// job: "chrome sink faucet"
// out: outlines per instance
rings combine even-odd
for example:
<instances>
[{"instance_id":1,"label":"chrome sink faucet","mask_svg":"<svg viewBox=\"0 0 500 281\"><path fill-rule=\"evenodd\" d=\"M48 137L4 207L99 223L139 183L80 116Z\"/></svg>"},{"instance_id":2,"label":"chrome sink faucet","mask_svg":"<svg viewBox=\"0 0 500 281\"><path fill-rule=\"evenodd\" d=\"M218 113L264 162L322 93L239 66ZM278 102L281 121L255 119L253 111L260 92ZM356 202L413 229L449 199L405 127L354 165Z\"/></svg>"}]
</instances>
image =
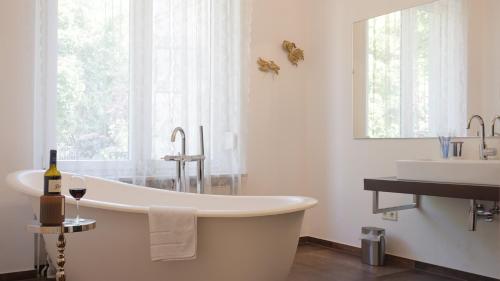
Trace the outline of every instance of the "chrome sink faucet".
<instances>
[{"instance_id":1,"label":"chrome sink faucet","mask_svg":"<svg viewBox=\"0 0 500 281\"><path fill-rule=\"evenodd\" d=\"M500 120L500 115L497 115L492 121L492 137L495 137L496 136L496 132L495 127L497 121Z\"/></svg>"},{"instance_id":2,"label":"chrome sink faucet","mask_svg":"<svg viewBox=\"0 0 500 281\"><path fill-rule=\"evenodd\" d=\"M175 128L171 136L171 142L176 142L176 137L179 133L181 135L182 141L181 153L176 156L164 156L162 159L166 161L176 161L176 178L175 182L176 186L176 191L181 192L189 192L189 182L186 178L186 162L197 162L197 193L205 193L204 187L205 183L204 178L204 162L205 158L204 151L204 141L203 126L200 126L200 155L186 155L186 139L185 135L184 130L180 127Z\"/></svg>"},{"instance_id":3,"label":"chrome sink faucet","mask_svg":"<svg viewBox=\"0 0 500 281\"><path fill-rule=\"evenodd\" d=\"M471 124L474 119L478 120L481 126L481 137L480 152L479 150L481 160L488 160L488 157L496 156L498 151L494 148L488 148L486 143L485 130L485 126L484 119L479 115L474 115L469 119L468 123L467 130L471 130Z\"/></svg>"}]
</instances>

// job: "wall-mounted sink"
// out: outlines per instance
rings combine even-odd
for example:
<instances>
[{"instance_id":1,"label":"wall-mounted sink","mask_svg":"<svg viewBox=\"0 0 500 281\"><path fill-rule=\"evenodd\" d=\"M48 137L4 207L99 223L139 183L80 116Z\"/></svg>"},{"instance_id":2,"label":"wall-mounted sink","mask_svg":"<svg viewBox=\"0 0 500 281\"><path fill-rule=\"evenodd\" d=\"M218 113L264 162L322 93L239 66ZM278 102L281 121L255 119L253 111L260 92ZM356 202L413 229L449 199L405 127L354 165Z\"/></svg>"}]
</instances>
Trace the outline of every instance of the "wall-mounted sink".
<instances>
[{"instance_id":1,"label":"wall-mounted sink","mask_svg":"<svg viewBox=\"0 0 500 281\"><path fill-rule=\"evenodd\" d=\"M500 160L401 160L397 162L397 179L406 180L440 182L477 184L486 185L500 185Z\"/></svg>"}]
</instances>

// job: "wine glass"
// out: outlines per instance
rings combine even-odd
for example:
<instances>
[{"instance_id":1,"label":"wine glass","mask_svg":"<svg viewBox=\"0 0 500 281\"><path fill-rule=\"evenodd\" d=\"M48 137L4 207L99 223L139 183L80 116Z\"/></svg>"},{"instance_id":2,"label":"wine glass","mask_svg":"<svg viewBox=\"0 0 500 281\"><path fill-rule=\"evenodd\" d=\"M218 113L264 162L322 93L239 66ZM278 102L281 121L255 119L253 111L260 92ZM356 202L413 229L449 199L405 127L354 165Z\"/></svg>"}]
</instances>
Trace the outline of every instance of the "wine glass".
<instances>
[{"instance_id":1,"label":"wine glass","mask_svg":"<svg viewBox=\"0 0 500 281\"><path fill-rule=\"evenodd\" d=\"M77 204L77 214L75 220L75 224L79 224L80 223L79 210L79 202L81 198L85 195L86 191L86 179L80 176L72 176L71 181L72 184L70 188L69 187L69 192L74 199L76 200Z\"/></svg>"}]
</instances>

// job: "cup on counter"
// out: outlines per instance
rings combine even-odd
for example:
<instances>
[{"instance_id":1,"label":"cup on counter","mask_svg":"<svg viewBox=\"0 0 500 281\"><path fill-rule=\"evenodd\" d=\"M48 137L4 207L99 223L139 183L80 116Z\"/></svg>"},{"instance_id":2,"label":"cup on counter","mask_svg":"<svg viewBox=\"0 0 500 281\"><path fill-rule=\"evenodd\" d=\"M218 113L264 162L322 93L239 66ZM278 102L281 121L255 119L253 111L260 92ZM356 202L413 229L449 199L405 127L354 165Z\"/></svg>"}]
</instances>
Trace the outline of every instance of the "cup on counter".
<instances>
[{"instance_id":1,"label":"cup on counter","mask_svg":"<svg viewBox=\"0 0 500 281\"><path fill-rule=\"evenodd\" d=\"M463 146L464 142L462 141L451 141L452 153L452 158L457 159L461 159L462 157L463 150Z\"/></svg>"},{"instance_id":2,"label":"cup on counter","mask_svg":"<svg viewBox=\"0 0 500 281\"><path fill-rule=\"evenodd\" d=\"M449 150L451 139L451 137L449 137L439 136L440 147L441 155L442 159L448 159L449 157Z\"/></svg>"}]
</instances>

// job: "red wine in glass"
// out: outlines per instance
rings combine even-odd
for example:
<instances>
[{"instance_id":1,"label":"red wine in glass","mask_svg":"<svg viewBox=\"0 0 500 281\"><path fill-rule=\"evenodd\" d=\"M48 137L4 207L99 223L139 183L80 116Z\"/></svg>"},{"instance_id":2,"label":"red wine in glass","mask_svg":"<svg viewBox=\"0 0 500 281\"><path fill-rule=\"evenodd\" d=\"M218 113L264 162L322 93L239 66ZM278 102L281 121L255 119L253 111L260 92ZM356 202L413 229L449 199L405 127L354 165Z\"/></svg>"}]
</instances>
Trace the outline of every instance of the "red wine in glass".
<instances>
[{"instance_id":1,"label":"red wine in glass","mask_svg":"<svg viewBox=\"0 0 500 281\"><path fill-rule=\"evenodd\" d=\"M80 223L79 210L79 202L81 198L85 195L86 191L86 185L85 178L78 176L73 176L72 179L73 186L69 188L69 192L72 197L76 200L77 204L77 215L75 221L77 225ZM75 184L75 182L79 182L79 184Z\"/></svg>"},{"instance_id":2,"label":"red wine in glass","mask_svg":"<svg viewBox=\"0 0 500 281\"><path fill-rule=\"evenodd\" d=\"M69 191L72 197L76 199L76 200L80 200L85 194L86 192L86 188L70 188Z\"/></svg>"}]
</instances>

